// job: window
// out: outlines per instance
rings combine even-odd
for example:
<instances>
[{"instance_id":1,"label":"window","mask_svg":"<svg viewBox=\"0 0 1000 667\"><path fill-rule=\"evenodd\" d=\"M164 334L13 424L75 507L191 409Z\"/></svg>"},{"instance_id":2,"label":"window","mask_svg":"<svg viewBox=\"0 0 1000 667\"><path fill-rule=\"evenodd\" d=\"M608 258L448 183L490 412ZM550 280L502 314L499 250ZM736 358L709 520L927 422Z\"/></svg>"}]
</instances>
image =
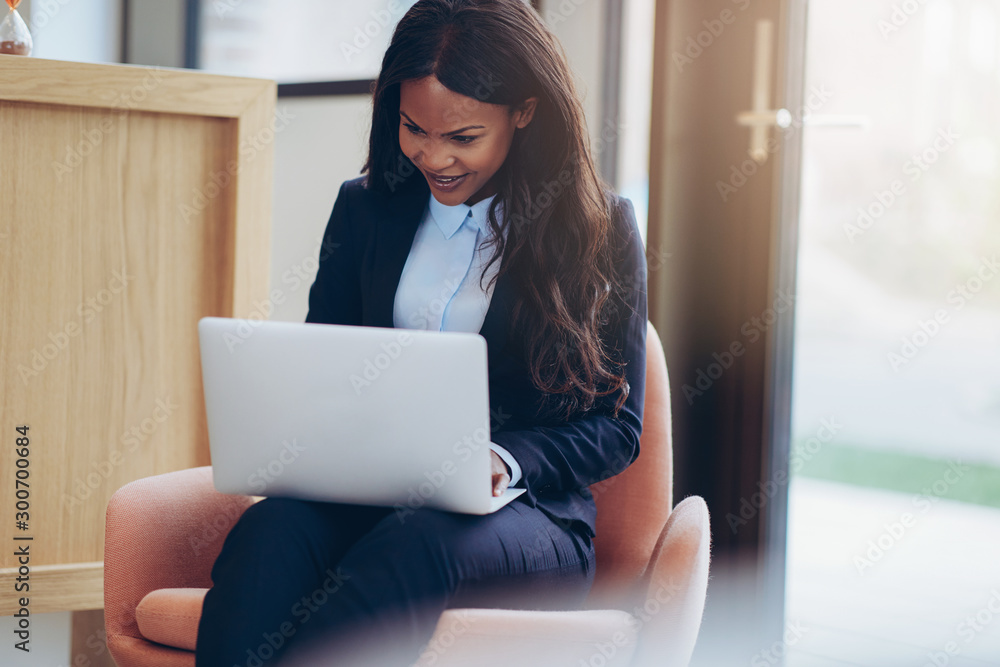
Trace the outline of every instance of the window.
<instances>
[{"instance_id":1,"label":"window","mask_svg":"<svg viewBox=\"0 0 1000 667\"><path fill-rule=\"evenodd\" d=\"M416 0L355 0L351 2L314 0L201 0L199 61L202 69L217 73L275 79L280 83L332 81L370 80L376 77L396 23Z\"/></svg>"}]
</instances>

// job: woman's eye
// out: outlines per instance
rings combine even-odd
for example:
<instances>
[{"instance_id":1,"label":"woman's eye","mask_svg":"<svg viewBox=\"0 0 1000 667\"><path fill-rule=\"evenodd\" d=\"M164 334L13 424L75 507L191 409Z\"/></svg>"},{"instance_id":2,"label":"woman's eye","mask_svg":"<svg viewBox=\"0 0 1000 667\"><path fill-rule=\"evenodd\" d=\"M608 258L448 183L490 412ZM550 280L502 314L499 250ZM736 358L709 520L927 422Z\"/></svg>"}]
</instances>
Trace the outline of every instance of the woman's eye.
<instances>
[{"instance_id":1,"label":"woman's eye","mask_svg":"<svg viewBox=\"0 0 1000 667\"><path fill-rule=\"evenodd\" d=\"M457 135L452 138L461 144L468 144L476 140L479 137L464 135ZM423 130L413 125L404 123L404 127L413 135L423 135Z\"/></svg>"}]
</instances>

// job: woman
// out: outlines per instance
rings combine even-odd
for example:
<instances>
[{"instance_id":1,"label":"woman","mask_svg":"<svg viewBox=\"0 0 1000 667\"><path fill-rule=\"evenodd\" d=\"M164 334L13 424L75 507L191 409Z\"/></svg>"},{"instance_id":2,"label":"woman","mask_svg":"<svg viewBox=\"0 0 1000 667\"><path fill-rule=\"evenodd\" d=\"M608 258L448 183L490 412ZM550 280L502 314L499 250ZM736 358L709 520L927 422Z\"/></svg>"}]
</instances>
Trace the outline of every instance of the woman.
<instances>
[{"instance_id":1,"label":"woman","mask_svg":"<svg viewBox=\"0 0 1000 667\"><path fill-rule=\"evenodd\" d=\"M386 53L374 92L369 154L362 177L342 184L326 231L318 274L310 293L308 322L480 332L488 342L494 495L513 483L527 492L495 513L479 517L418 507L386 508L269 498L249 507L228 536L212 571L213 585L205 599L196 652L198 667L273 664L349 664L374 655L374 665L409 664L429 641L441 612L448 607L572 608L584 601L593 579L595 506L587 486L624 470L638 455L645 381L646 263L631 204L615 195L596 174L580 105L563 51L534 10L522 0L419 0L401 20Z\"/></svg>"}]
</instances>

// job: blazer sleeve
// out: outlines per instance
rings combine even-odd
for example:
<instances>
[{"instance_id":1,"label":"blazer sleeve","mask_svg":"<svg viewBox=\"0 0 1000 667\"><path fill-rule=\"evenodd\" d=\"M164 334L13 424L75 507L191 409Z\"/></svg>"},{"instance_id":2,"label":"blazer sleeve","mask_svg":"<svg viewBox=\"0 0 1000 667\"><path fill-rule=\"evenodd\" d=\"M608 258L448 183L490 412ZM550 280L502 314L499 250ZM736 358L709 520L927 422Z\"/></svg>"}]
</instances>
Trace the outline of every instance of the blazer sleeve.
<instances>
[{"instance_id":1,"label":"blazer sleeve","mask_svg":"<svg viewBox=\"0 0 1000 667\"><path fill-rule=\"evenodd\" d=\"M362 301L358 263L349 223L348 200L345 182L341 187L335 202L332 213L325 231L319 254L317 275L309 293L309 307L305 322L312 323L360 325L362 321Z\"/></svg>"},{"instance_id":2,"label":"blazer sleeve","mask_svg":"<svg viewBox=\"0 0 1000 667\"><path fill-rule=\"evenodd\" d=\"M638 457L644 405L646 367L647 299L647 264L631 201L622 197L618 223L624 227L624 249L619 255L619 268L623 287L620 306L614 309L607 325L608 337L604 343L609 352L625 362L625 374L630 391L616 419L611 415L618 393L598 398L593 409L583 416L561 424L537 426L493 433L491 440L508 450L520 465L523 477L522 484L536 493L556 492L583 488L621 472Z\"/></svg>"}]
</instances>

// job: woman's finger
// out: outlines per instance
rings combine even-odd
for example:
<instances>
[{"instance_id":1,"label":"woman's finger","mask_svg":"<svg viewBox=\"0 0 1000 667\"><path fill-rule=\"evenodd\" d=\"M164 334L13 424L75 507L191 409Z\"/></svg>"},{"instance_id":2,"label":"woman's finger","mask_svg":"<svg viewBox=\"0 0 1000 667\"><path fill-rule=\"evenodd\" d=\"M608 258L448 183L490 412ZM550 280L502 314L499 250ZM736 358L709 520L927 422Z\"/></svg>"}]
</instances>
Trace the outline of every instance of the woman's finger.
<instances>
[{"instance_id":1,"label":"woman's finger","mask_svg":"<svg viewBox=\"0 0 1000 667\"><path fill-rule=\"evenodd\" d=\"M510 482L510 476L505 472L501 473L494 473L493 478L493 496L502 496Z\"/></svg>"}]
</instances>

